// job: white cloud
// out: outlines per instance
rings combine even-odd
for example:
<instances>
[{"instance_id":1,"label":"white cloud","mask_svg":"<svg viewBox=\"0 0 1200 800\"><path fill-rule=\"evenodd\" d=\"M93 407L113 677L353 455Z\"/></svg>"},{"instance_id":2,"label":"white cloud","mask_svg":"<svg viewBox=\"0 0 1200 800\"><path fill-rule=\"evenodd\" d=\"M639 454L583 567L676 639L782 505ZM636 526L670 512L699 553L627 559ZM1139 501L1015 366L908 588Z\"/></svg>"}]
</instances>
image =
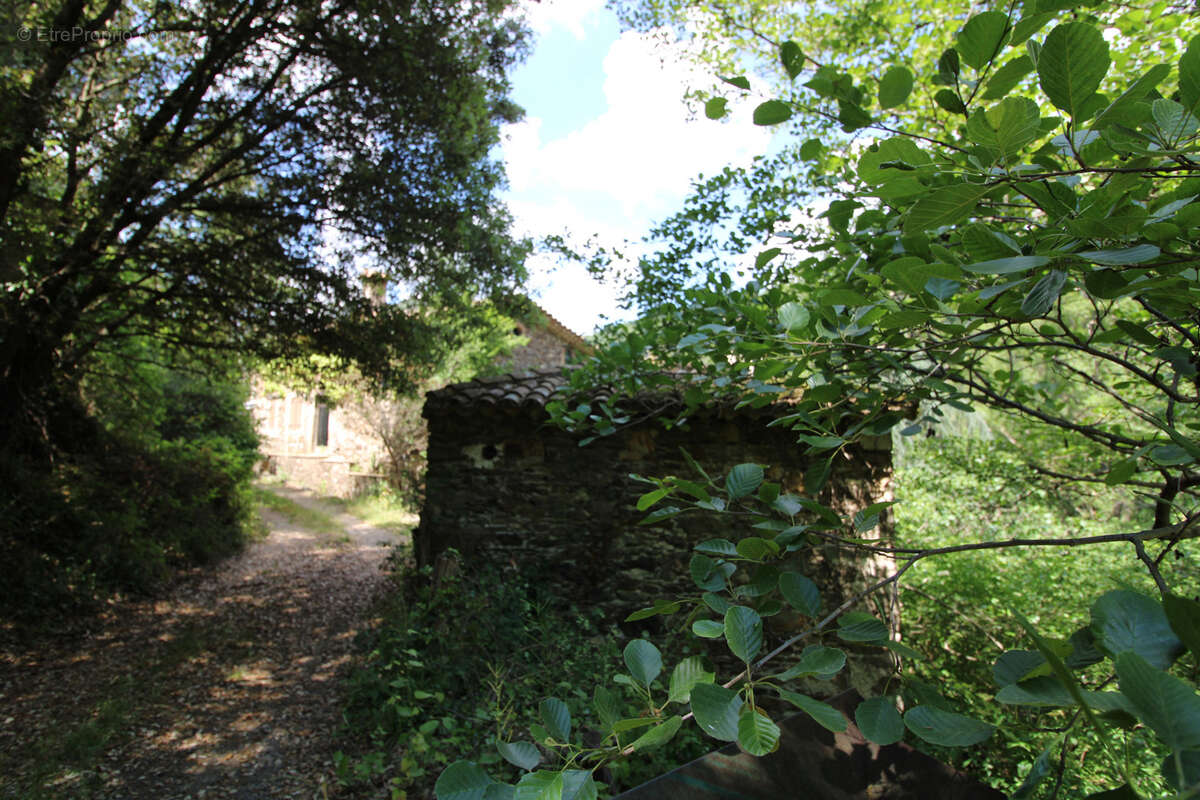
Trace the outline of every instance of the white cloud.
<instances>
[{"instance_id":1,"label":"white cloud","mask_svg":"<svg viewBox=\"0 0 1200 800\"><path fill-rule=\"evenodd\" d=\"M737 103L732 119L726 123L690 118L682 97L688 87L706 83L705 77L687 63L677 45L670 49L655 45L653 35L626 32L615 42L604 60L606 111L582 127L556 140L542 141L540 119L533 117L509 128L505 152L514 191L521 192L535 188L542 192L594 192L612 199L630 222L671 212L699 173L712 174L730 163L744 163L766 150L771 130L753 126L749 119L754 102Z\"/></svg>"},{"instance_id":2,"label":"white cloud","mask_svg":"<svg viewBox=\"0 0 1200 800\"><path fill-rule=\"evenodd\" d=\"M531 29L537 34L543 34L557 26L565 28L577 39L583 39L586 34L586 24L589 18L604 8L604 0L542 0L539 2L525 3L526 19Z\"/></svg>"}]
</instances>

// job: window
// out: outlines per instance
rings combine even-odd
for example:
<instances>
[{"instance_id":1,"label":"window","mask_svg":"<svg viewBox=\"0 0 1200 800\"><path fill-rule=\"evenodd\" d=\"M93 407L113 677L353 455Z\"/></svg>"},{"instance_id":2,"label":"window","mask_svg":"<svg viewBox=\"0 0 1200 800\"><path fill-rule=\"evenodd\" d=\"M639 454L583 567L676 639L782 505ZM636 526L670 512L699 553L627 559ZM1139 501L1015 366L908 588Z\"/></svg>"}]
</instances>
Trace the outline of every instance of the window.
<instances>
[{"instance_id":1,"label":"window","mask_svg":"<svg viewBox=\"0 0 1200 800\"><path fill-rule=\"evenodd\" d=\"M323 447L328 445L329 420L329 406L321 402L317 407L315 439L315 445L318 447Z\"/></svg>"}]
</instances>

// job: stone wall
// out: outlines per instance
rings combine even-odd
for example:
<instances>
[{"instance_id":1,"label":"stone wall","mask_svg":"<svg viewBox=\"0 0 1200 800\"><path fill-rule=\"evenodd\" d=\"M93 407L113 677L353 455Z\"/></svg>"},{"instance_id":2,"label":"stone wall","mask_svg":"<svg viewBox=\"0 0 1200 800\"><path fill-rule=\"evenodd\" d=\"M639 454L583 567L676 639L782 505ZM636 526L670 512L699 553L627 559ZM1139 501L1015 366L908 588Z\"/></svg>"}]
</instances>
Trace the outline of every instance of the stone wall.
<instances>
[{"instance_id":1,"label":"stone wall","mask_svg":"<svg viewBox=\"0 0 1200 800\"><path fill-rule=\"evenodd\" d=\"M526 343L514 349L510 355L497 357L496 364L500 371L523 374L536 370L563 366L567 364L570 348L564 340L550 331L547 327L519 324L518 331L527 339Z\"/></svg>"},{"instance_id":2,"label":"stone wall","mask_svg":"<svg viewBox=\"0 0 1200 800\"><path fill-rule=\"evenodd\" d=\"M754 461L768 467L768 480L782 483L783 491L800 493L808 460L787 430L767 428L763 417L729 411L693 418L687 429L666 430L649 424L579 447L575 437L548 424L544 410L483 404L456 408L444 403L434 409L426 402L430 433L425 503L414 543L419 564L429 564L447 546L501 563L514 563L574 598L623 614L653 598L694 591L687 570L694 544L712 537L739 538L746 533L732 515L684 514L657 526L638 525L644 514L635 510L636 499L649 488L629 474L693 477L680 448L684 448L718 481L735 464ZM841 510L851 511L891 497L890 439L882 438L865 448L850 449L838 460L821 500ZM827 606L884 573L887 562L839 555L831 549L809 554L801 569L828 590ZM889 533L891 522L885 511L881 527L869 536Z\"/></svg>"}]
</instances>

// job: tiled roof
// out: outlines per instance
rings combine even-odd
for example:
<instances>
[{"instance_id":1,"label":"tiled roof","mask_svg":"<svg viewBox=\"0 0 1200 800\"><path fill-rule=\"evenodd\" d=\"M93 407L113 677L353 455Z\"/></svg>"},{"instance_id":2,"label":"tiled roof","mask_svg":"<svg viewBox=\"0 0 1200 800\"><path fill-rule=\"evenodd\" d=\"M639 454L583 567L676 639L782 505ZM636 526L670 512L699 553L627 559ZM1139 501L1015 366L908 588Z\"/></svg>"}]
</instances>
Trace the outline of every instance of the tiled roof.
<instances>
[{"instance_id":1,"label":"tiled roof","mask_svg":"<svg viewBox=\"0 0 1200 800\"><path fill-rule=\"evenodd\" d=\"M520 375L509 374L452 384L426 394L426 408L450 409L455 407L465 410L483 405L508 408L520 408L541 409L561 389L568 384L562 368L540 370Z\"/></svg>"},{"instance_id":2,"label":"tiled roof","mask_svg":"<svg viewBox=\"0 0 1200 800\"><path fill-rule=\"evenodd\" d=\"M581 336L568 328L545 309L534 301L529 300L539 314L545 318L546 326L549 331L577 351L586 354L590 354L595 351Z\"/></svg>"}]
</instances>

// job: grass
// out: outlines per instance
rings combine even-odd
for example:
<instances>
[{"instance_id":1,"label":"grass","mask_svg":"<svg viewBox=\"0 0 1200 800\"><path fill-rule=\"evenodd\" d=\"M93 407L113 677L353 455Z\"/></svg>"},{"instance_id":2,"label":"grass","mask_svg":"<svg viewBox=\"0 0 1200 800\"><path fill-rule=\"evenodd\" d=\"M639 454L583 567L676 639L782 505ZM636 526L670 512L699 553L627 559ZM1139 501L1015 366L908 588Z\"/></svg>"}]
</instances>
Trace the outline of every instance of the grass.
<instances>
[{"instance_id":1,"label":"grass","mask_svg":"<svg viewBox=\"0 0 1200 800\"><path fill-rule=\"evenodd\" d=\"M286 517L291 522L314 532L334 537L343 537L348 541L343 526L339 525L331 516L316 510L301 505L266 488L256 485L253 489L255 502Z\"/></svg>"},{"instance_id":2,"label":"grass","mask_svg":"<svg viewBox=\"0 0 1200 800\"><path fill-rule=\"evenodd\" d=\"M415 512L393 492L385 486L375 491L362 494L348 501L343 501L348 512L375 527L389 530L401 535L409 533L415 522Z\"/></svg>"}]
</instances>

